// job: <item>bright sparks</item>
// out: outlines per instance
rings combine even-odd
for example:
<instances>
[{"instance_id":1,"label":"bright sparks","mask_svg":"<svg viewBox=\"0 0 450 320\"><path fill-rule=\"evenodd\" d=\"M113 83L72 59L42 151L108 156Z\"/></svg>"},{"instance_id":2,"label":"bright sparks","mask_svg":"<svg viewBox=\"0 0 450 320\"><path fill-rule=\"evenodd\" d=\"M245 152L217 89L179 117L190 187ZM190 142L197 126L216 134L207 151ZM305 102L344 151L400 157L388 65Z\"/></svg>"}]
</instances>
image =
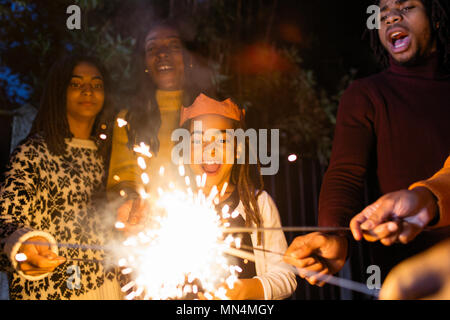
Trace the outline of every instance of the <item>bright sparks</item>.
<instances>
[{"instance_id":1,"label":"bright sparks","mask_svg":"<svg viewBox=\"0 0 450 320\"><path fill-rule=\"evenodd\" d=\"M143 170L145 170L147 167L145 160L143 157L138 157L137 159L139 167Z\"/></svg>"},{"instance_id":2,"label":"bright sparks","mask_svg":"<svg viewBox=\"0 0 450 320\"><path fill-rule=\"evenodd\" d=\"M137 153L141 154L151 159L152 155L150 151L150 147L144 143L142 141L139 146L134 146L133 150Z\"/></svg>"},{"instance_id":3,"label":"bright sparks","mask_svg":"<svg viewBox=\"0 0 450 320\"><path fill-rule=\"evenodd\" d=\"M127 121L123 120L125 119L118 118L117 121L118 125L120 128L125 126L127 125Z\"/></svg>"},{"instance_id":4,"label":"bright sparks","mask_svg":"<svg viewBox=\"0 0 450 320\"><path fill-rule=\"evenodd\" d=\"M193 193L186 178L186 191L172 187L165 190L161 187L157 188L157 195L151 206L151 217L145 222L145 230L126 239L118 253L118 261L123 273L131 277L130 282L122 287L122 291L127 293L126 298L130 299L139 298L159 300L181 298L190 293L196 293L202 290L206 296L211 294L220 299L227 299L223 287L223 283L232 284L237 280L239 270L236 266L230 265L225 253L229 253L231 246L241 242L230 235L224 240L223 228L228 224L222 222L214 207L219 191L215 187L207 197L201 188L198 193ZM206 177L199 177L197 182L200 186L205 185ZM186 173L182 170L178 173L182 176Z\"/></svg>"}]
</instances>

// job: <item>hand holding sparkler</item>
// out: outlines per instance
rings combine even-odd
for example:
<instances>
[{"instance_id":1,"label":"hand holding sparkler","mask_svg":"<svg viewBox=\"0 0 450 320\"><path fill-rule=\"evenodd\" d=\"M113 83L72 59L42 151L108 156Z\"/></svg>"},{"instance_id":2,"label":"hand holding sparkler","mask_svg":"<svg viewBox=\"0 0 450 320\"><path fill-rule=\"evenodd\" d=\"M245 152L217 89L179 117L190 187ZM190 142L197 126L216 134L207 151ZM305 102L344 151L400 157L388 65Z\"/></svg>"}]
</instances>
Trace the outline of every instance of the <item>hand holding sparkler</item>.
<instances>
[{"instance_id":1,"label":"hand holding sparkler","mask_svg":"<svg viewBox=\"0 0 450 320\"><path fill-rule=\"evenodd\" d=\"M310 284L322 286L326 283L320 280L321 277L338 272L344 266L347 253L347 249L348 245L345 237L314 232L306 235L295 238L287 250L284 257L284 261L296 267L300 276L306 279ZM310 271L312 275L308 274Z\"/></svg>"},{"instance_id":2,"label":"hand holding sparkler","mask_svg":"<svg viewBox=\"0 0 450 320\"><path fill-rule=\"evenodd\" d=\"M19 264L18 267L25 275L38 276L52 271L67 260L63 257L59 256L52 251L51 250L50 245L46 239L41 237L34 237L27 240L27 243L22 245L19 250L19 254L15 256ZM37 243L42 243L42 245L35 244Z\"/></svg>"},{"instance_id":3,"label":"hand holding sparkler","mask_svg":"<svg viewBox=\"0 0 450 320\"><path fill-rule=\"evenodd\" d=\"M143 221L145 220L145 215L148 209L148 203L144 200L140 198L137 198L132 200L128 200L119 207L117 211L117 217L116 228L125 232L129 234L135 234L144 229Z\"/></svg>"},{"instance_id":4,"label":"hand holding sparkler","mask_svg":"<svg viewBox=\"0 0 450 320\"><path fill-rule=\"evenodd\" d=\"M354 238L359 241L363 238L370 242L379 241L384 245L388 246L396 242L407 243L414 239L436 216L438 210L437 201L433 194L426 188L422 187L418 187L411 190L403 190L387 194L366 208L352 219L350 225Z\"/></svg>"}]
</instances>

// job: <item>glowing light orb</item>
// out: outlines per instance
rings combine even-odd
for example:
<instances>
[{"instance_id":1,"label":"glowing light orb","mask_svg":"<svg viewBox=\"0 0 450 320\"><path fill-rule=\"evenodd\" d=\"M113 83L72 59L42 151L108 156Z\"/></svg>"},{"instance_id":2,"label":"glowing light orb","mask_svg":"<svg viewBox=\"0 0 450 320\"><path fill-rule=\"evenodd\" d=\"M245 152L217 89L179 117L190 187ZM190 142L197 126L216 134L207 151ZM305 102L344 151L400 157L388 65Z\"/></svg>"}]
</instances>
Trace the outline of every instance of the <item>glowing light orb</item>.
<instances>
[{"instance_id":1,"label":"glowing light orb","mask_svg":"<svg viewBox=\"0 0 450 320\"><path fill-rule=\"evenodd\" d=\"M292 154L288 156L288 161L291 162L295 162L297 159L297 155L293 154Z\"/></svg>"}]
</instances>

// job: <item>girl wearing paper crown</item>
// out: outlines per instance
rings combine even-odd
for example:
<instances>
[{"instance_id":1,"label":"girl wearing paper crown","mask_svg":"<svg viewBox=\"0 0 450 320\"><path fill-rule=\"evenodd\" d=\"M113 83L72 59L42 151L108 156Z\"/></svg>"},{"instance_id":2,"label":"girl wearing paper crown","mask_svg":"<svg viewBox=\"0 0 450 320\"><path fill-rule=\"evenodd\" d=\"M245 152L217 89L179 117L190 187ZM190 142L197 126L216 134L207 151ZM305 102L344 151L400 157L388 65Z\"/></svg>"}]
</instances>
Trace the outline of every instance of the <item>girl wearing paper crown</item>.
<instances>
[{"instance_id":1,"label":"girl wearing paper crown","mask_svg":"<svg viewBox=\"0 0 450 320\"><path fill-rule=\"evenodd\" d=\"M207 195L215 185L220 192L226 184L226 192L221 192L220 203L216 208L219 210L228 204L230 213L235 211L239 213L236 218L232 218L228 221L232 227L263 227L272 228L281 227L280 218L276 205L268 193L263 190L263 181L259 172L259 161L255 166L249 163L249 154L251 147L248 141L238 145L233 142L237 140L232 132L237 129L246 130L244 120L245 112L229 99L224 101L217 101L208 97L201 93L189 108L182 108L180 118L180 126L190 131L191 140L191 155L190 168L193 174L197 176L207 175L204 191ZM282 260L282 256L267 252L285 252L287 244L284 234L281 230L247 233L242 235L242 248L254 249L255 263L239 260L235 262L244 270L240 274L239 280L232 289L224 284L228 297L233 300L256 299L284 299L290 296L296 288L296 279L294 273L290 272ZM244 159L233 156L239 151L242 158L242 150L247 151ZM255 169L259 181L255 184L251 169ZM210 139L205 139L207 131L216 133ZM202 158L198 158L198 149L201 149Z\"/></svg>"}]
</instances>

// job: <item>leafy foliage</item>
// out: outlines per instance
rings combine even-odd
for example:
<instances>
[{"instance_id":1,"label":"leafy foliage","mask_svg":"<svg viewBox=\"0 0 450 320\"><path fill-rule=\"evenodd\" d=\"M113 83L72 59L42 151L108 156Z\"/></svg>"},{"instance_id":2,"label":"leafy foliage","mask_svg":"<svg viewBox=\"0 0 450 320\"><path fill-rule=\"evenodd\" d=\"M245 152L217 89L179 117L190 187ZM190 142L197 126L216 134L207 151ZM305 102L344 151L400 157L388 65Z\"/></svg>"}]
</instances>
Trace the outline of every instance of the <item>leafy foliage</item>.
<instances>
[{"instance_id":1,"label":"leafy foliage","mask_svg":"<svg viewBox=\"0 0 450 320\"><path fill-rule=\"evenodd\" d=\"M79 51L99 56L108 68L117 87L116 93L119 109L124 106L126 96L122 93L135 85L132 75L133 52L136 41L136 29L143 27L147 20L158 17L180 17L190 48L207 58L214 73L214 79L219 90L223 96L231 97L248 110L250 125L257 128L280 128L282 154L294 152L326 162L330 153L336 111L340 95L356 72L351 69L332 90L324 90L316 80L314 71L304 67L301 45L291 39L280 38L279 23L274 16L277 0L246 1L240 0L157 0L153 1L135 0L42 0L38 2L29 0L0 0L0 68L9 67L11 78L0 77L2 108L15 108L26 101L37 106L47 71L56 57L66 52ZM67 7L75 3L82 8L82 30L70 30L66 29ZM19 98L3 83L14 78L17 85L21 83L32 90L30 97ZM7 101L8 107L2 101Z\"/></svg>"}]
</instances>

